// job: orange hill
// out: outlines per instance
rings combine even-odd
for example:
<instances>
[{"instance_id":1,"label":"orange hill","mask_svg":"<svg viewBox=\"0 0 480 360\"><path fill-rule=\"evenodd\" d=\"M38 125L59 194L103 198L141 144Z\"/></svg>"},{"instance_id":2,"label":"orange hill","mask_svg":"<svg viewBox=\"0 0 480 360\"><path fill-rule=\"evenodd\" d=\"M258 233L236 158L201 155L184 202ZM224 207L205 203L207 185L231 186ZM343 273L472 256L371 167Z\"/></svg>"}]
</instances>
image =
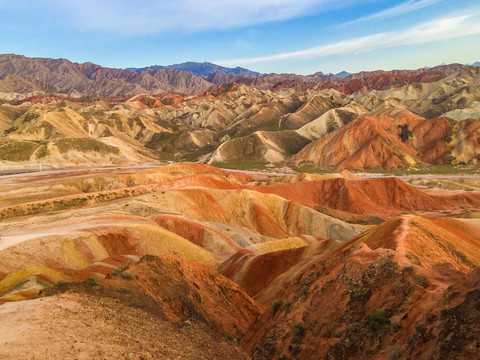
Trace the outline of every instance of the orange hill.
<instances>
[{"instance_id":1,"label":"orange hill","mask_svg":"<svg viewBox=\"0 0 480 360\"><path fill-rule=\"evenodd\" d=\"M254 187L256 191L276 194L284 198L315 208L321 206L336 210L357 214L368 214L386 218L407 211L412 212L430 210L454 209L463 206L480 206L480 194L475 193L437 196L427 194L407 184L398 178L389 177L387 178L361 179L353 179L337 178L315 181L307 181L296 183L289 183L259 186Z\"/></svg>"}]
</instances>

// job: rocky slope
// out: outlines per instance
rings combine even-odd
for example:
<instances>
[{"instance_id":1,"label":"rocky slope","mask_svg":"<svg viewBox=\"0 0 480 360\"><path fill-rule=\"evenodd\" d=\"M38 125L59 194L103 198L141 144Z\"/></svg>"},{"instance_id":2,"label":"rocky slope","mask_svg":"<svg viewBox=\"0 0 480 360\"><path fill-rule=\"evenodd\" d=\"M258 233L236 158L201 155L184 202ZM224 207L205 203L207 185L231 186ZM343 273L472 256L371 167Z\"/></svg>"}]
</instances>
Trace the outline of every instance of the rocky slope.
<instances>
[{"instance_id":1,"label":"rocky slope","mask_svg":"<svg viewBox=\"0 0 480 360\"><path fill-rule=\"evenodd\" d=\"M0 92L28 93L38 91L48 93L55 92L69 94L77 94L107 96L130 96L145 93L159 94L177 92L188 94L202 92L209 88L211 84L200 78L190 73L171 69L151 70L138 73L128 70L106 68L90 63L73 63L65 59L29 58L18 55L9 54L0 56Z\"/></svg>"},{"instance_id":2,"label":"rocky slope","mask_svg":"<svg viewBox=\"0 0 480 360\"><path fill-rule=\"evenodd\" d=\"M405 110L393 109L385 109L357 119L344 126L313 142L300 151L295 157L296 163L309 162L314 163L320 166L355 169L370 168L381 168L388 169L402 167L406 168L423 166L424 163L435 164L464 164L478 166L480 147L477 139L480 123L477 119L459 120L455 121L444 118L423 119Z\"/></svg>"},{"instance_id":3,"label":"rocky slope","mask_svg":"<svg viewBox=\"0 0 480 360\"><path fill-rule=\"evenodd\" d=\"M271 178L260 174L227 171L203 164L182 163L159 167L57 171L0 177L0 333L3 339L0 355L8 359L22 357L100 357L277 359L346 358L372 359L421 357L474 359L478 334L474 325L479 316L477 296L480 255L480 194L474 191L424 190L410 186L397 178L362 179L346 171L340 174L301 174Z\"/></svg>"},{"instance_id":4,"label":"rocky slope","mask_svg":"<svg viewBox=\"0 0 480 360\"><path fill-rule=\"evenodd\" d=\"M308 262L299 264L277 279L257 298L271 305L271 309L262 314L243 343L250 351L253 359L290 358L306 359L317 358L340 359L350 358L361 359L382 359L386 358L405 359L413 357L447 358L452 357L473 359L478 334L472 327L472 321L479 316L478 310L473 310L477 303L478 271L474 270L466 275L446 265L463 255L465 250L459 248L464 242L454 243L452 238L443 243L422 226L423 238L417 236L415 229L420 225L415 218L405 217L393 221L400 224L401 231L395 230L395 226L386 232L376 232L369 240L353 241L324 255L313 257ZM446 247L452 250L446 257L438 258L438 263L423 264L411 251L416 247L422 247L425 239L431 241L429 249L440 256ZM478 243L468 255L478 263ZM468 272L476 265L472 264L462 270ZM471 312L469 316L462 315L467 308ZM428 255L416 253L426 260ZM467 336L466 329L474 330Z\"/></svg>"},{"instance_id":5,"label":"rocky slope","mask_svg":"<svg viewBox=\"0 0 480 360\"><path fill-rule=\"evenodd\" d=\"M14 55L1 55L0 80L4 85L0 107L0 160L5 168L38 166L38 161L53 166L104 164L122 165L151 163L160 160L193 160L228 166L239 161L261 164L313 164L318 167L359 169L370 168L422 168L442 164L477 166L479 157L477 108L480 98L480 68L455 64L426 70L359 73L340 79L320 73L305 77L293 74L269 74L253 78L240 75L217 74L218 85L177 70L149 70L137 72L118 69L109 69L88 63L76 64L60 59L31 59ZM224 84L228 76L243 76L239 83ZM97 98L93 94L101 94L109 98ZM114 96L135 95L129 98ZM101 85L97 92L94 84ZM53 92L46 96L42 91Z\"/></svg>"}]
</instances>

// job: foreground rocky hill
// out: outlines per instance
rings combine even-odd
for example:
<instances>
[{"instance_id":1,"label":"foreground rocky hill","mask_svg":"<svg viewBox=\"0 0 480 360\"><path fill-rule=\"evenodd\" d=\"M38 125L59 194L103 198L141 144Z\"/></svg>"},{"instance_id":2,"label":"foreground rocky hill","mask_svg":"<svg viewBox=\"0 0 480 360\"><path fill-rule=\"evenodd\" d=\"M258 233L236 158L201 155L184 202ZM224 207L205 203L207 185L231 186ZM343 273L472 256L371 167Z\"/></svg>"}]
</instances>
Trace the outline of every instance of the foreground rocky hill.
<instances>
[{"instance_id":1,"label":"foreground rocky hill","mask_svg":"<svg viewBox=\"0 0 480 360\"><path fill-rule=\"evenodd\" d=\"M166 358L299 359L336 358L341 359L476 358L479 335L475 327L480 315L478 304L480 251L480 191L443 190L454 178L431 178L437 188L414 187L397 178L362 179L350 173L280 175L273 177L256 173L226 171L205 164L181 163L164 166L123 169L76 169L0 177L0 333L2 337L1 358L9 359L24 357L54 358L77 357ZM480 180L473 177L468 185L480 187Z\"/></svg>"}]
</instances>

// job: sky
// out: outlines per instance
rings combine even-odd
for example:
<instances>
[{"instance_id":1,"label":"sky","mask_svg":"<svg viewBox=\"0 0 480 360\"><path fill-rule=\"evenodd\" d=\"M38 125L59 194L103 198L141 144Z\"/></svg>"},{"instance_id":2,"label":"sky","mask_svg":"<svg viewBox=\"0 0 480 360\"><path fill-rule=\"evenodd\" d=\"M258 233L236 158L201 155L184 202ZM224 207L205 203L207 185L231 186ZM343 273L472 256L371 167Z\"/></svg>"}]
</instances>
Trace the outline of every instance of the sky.
<instances>
[{"instance_id":1,"label":"sky","mask_svg":"<svg viewBox=\"0 0 480 360\"><path fill-rule=\"evenodd\" d=\"M319 71L327 73L368 71L372 70L413 69L457 62L466 64L480 61L480 2L476 0L340 0L160 0L0 0L0 53L13 53L33 57L66 58L75 62L92 62L103 66L119 68L174 64L189 61L210 62L229 67L239 66L264 73L285 73L312 74Z\"/></svg>"}]
</instances>

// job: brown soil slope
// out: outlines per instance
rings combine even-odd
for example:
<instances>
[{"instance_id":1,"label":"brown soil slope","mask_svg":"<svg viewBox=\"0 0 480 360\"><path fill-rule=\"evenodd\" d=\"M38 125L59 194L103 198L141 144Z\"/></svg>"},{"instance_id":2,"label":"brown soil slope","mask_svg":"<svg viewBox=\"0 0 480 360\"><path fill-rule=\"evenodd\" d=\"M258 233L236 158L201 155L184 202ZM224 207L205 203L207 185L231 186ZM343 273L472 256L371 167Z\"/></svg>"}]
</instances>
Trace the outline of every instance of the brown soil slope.
<instances>
[{"instance_id":1,"label":"brown soil slope","mask_svg":"<svg viewBox=\"0 0 480 360\"><path fill-rule=\"evenodd\" d=\"M351 168L359 169L380 167L387 169L401 167L408 167L421 164L416 158L416 151L407 144L403 143L398 133L398 126L411 123L418 123L418 117L407 118L403 116L398 118L388 117L381 117L380 113L378 117L370 116L364 116L315 141L308 145L297 154L294 159L295 163L310 162L322 167L332 167L340 169Z\"/></svg>"},{"instance_id":2,"label":"brown soil slope","mask_svg":"<svg viewBox=\"0 0 480 360\"><path fill-rule=\"evenodd\" d=\"M352 242L357 243L365 243L372 249L384 248L395 250L408 258L414 263L425 268L429 268L441 264L447 263L457 270L464 272L469 272L480 264L480 224L479 220L445 219L441 218L434 220L429 220L416 216L406 215L386 222L366 232Z\"/></svg>"},{"instance_id":3,"label":"brown soil slope","mask_svg":"<svg viewBox=\"0 0 480 360\"><path fill-rule=\"evenodd\" d=\"M165 317L170 321L180 324L185 317L199 319L219 330L227 333L234 338L241 338L247 331L249 327L263 309L250 298L240 287L217 272L200 263L187 262L173 253L159 258L153 257L146 257L129 269L145 292L158 303Z\"/></svg>"},{"instance_id":4,"label":"brown soil slope","mask_svg":"<svg viewBox=\"0 0 480 360\"><path fill-rule=\"evenodd\" d=\"M336 178L323 180L261 186L256 186L255 191L276 194L284 198L296 201L305 205L315 208L322 206L332 209L350 213L374 215L385 218L407 211L411 212L418 211L448 209L452 210L461 206L474 207L480 206L480 195L476 193L447 195L429 195L409 185L397 178L387 178L363 179L354 179Z\"/></svg>"},{"instance_id":5,"label":"brown soil slope","mask_svg":"<svg viewBox=\"0 0 480 360\"><path fill-rule=\"evenodd\" d=\"M273 281L293 267L298 265L301 261L308 261L313 256L328 252L343 242L332 240L316 240L307 242L301 247L269 252L265 254L256 254L252 251L242 250L237 253L221 265L219 266L219 270L222 274L238 283L248 294L254 298L258 293L267 288Z\"/></svg>"},{"instance_id":6,"label":"brown soil slope","mask_svg":"<svg viewBox=\"0 0 480 360\"><path fill-rule=\"evenodd\" d=\"M240 359L245 360L249 358L239 347L204 324L191 321L182 327L169 323L146 310L129 305L128 295L119 293L113 298L103 296L73 293L34 300L5 304L0 307L0 334L2 338L2 345L0 349L0 358L11 360L23 358L52 359L56 360L71 359L182 359L186 360L217 359Z\"/></svg>"},{"instance_id":7,"label":"brown soil slope","mask_svg":"<svg viewBox=\"0 0 480 360\"><path fill-rule=\"evenodd\" d=\"M408 354L415 351L424 352L422 343L428 341L438 344L445 339L434 338L426 329L434 328L432 322L441 327L447 325L447 319L438 316L438 307L448 287L465 279L465 275L444 265L426 269L413 264L402 253L382 248L373 250L363 243L355 247L341 247L326 256L314 258L310 263L292 269L287 276L276 280L269 286L271 309L262 314L243 343L254 359L269 359L284 356L306 359L318 358L335 359L355 358L360 359L408 358ZM452 353L470 353L477 339L473 334L462 342L455 340L457 347L448 347ZM472 318L478 318L479 310L468 304ZM457 301L469 303L469 299L462 294ZM458 328L467 329L464 321Z\"/></svg>"}]
</instances>

